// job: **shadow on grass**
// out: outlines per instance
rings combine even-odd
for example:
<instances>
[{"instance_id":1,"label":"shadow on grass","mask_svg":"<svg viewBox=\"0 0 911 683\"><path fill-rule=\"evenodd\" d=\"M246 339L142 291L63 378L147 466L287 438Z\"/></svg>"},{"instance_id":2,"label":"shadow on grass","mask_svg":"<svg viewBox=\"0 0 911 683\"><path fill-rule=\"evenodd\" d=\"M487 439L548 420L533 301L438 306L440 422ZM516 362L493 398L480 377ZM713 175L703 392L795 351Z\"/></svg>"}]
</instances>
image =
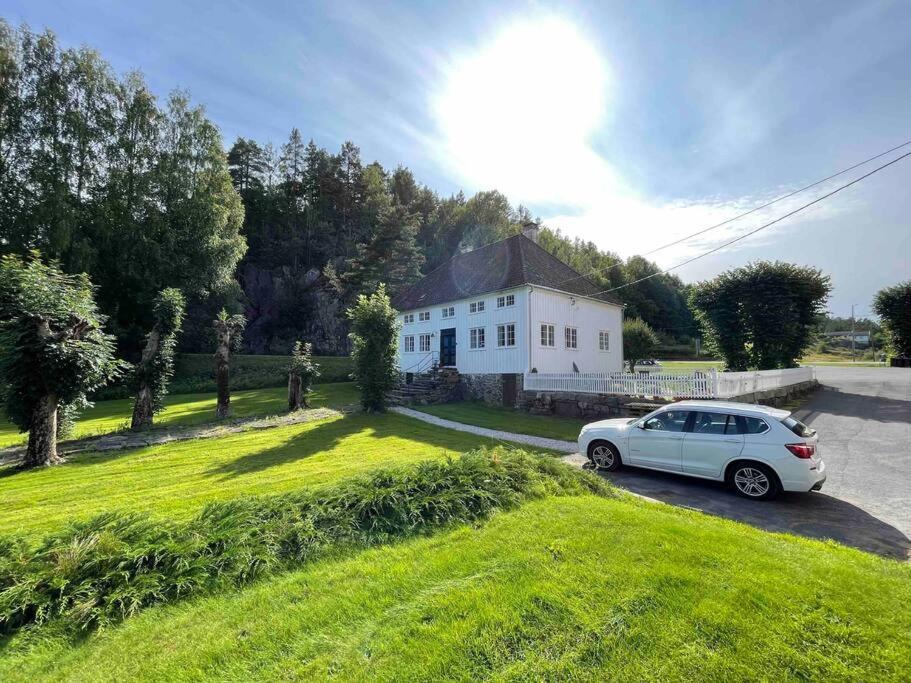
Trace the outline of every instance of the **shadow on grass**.
<instances>
[{"instance_id":1,"label":"shadow on grass","mask_svg":"<svg viewBox=\"0 0 911 683\"><path fill-rule=\"evenodd\" d=\"M378 447L375 442L389 438L405 439L431 449L443 449L461 452L483 445L493 445L493 441L484 438L440 428L403 416L390 413L380 414L352 413L336 419L319 422L296 433L281 445L244 455L211 469L207 474L234 477L263 471L269 468L303 460L334 449L347 439L356 437L360 444L352 443L350 448L338 456L351 459L369 457L369 453L363 453L359 446Z\"/></svg>"}]
</instances>

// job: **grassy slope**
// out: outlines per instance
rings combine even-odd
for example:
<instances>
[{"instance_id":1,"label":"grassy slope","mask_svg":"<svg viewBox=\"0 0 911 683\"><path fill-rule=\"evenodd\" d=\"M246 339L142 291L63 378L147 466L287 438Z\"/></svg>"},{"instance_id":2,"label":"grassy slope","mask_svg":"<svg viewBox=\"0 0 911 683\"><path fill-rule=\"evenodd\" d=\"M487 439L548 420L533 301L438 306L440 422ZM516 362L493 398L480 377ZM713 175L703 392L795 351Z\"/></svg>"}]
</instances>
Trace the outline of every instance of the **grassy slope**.
<instances>
[{"instance_id":1,"label":"grassy slope","mask_svg":"<svg viewBox=\"0 0 911 683\"><path fill-rule=\"evenodd\" d=\"M180 442L126 451L112 451L75 456L64 466L29 471L0 468L0 533L19 531L33 536L56 528L70 520L89 517L110 509L140 511L163 517L186 517L208 501L252 493L270 493L324 484L372 468L459 453L494 442L470 434L445 430L396 414L372 415L357 413L317 422L234 434L229 436Z\"/></svg>"},{"instance_id":2,"label":"grassy slope","mask_svg":"<svg viewBox=\"0 0 911 683\"><path fill-rule=\"evenodd\" d=\"M240 591L149 611L75 644L23 633L7 645L0 663L0 680L267 680L271 679L412 680L426 679L621 680L903 680L911 666L910 567L844 548L767 533L734 523L665 506L630 501L583 497L541 500L495 518L478 529L467 527L318 564Z\"/></svg>"},{"instance_id":3,"label":"grassy slope","mask_svg":"<svg viewBox=\"0 0 911 683\"><path fill-rule=\"evenodd\" d=\"M173 394L166 398L164 411L155 418L158 426L184 426L214 421L216 398L213 393ZM83 414L76 425L74 437L93 436L128 428L132 412L132 399L118 399L98 402ZM245 417L281 414L287 411L287 388L256 389L232 392L231 403L233 417ZM316 385L310 401L314 407L357 404L360 396L352 382ZM18 433L17 427L4 419L0 424L0 448L25 442L27 435Z\"/></svg>"},{"instance_id":4,"label":"grassy slope","mask_svg":"<svg viewBox=\"0 0 911 683\"><path fill-rule=\"evenodd\" d=\"M571 441L577 441L580 429L587 421L579 419L551 416L536 416L508 408L491 406L476 402L460 402L457 403L423 406L411 406L416 410L446 419L487 428L517 433Z\"/></svg>"}]
</instances>

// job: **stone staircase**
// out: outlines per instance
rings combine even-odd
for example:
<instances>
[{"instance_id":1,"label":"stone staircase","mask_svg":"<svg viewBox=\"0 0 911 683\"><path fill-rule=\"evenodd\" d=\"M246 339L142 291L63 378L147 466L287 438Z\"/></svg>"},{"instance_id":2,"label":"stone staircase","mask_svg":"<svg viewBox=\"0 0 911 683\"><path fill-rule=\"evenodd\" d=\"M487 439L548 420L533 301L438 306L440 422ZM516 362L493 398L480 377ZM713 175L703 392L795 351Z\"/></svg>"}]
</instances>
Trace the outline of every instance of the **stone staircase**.
<instances>
[{"instance_id":1,"label":"stone staircase","mask_svg":"<svg viewBox=\"0 0 911 683\"><path fill-rule=\"evenodd\" d=\"M453 399L458 387L458 373L439 371L412 375L410 382L403 382L396 388L386 394L388 402L393 405L427 405L446 402Z\"/></svg>"}]
</instances>

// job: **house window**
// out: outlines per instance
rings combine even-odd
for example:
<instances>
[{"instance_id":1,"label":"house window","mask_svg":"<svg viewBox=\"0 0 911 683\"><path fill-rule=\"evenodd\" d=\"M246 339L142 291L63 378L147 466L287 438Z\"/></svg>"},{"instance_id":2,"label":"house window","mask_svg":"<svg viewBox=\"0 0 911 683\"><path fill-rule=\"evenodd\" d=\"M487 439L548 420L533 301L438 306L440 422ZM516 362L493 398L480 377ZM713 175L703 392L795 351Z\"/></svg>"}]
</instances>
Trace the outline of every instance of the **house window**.
<instances>
[{"instance_id":1,"label":"house window","mask_svg":"<svg viewBox=\"0 0 911 683\"><path fill-rule=\"evenodd\" d=\"M610 350L609 336L609 332L603 330L599 332L599 350L605 352Z\"/></svg>"},{"instance_id":2,"label":"house window","mask_svg":"<svg viewBox=\"0 0 911 683\"><path fill-rule=\"evenodd\" d=\"M555 326L550 324L541 324L540 329L540 336L541 346L548 347L555 347Z\"/></svg>"},{"instance_id":3,"label":"house window","mask_svg":"<svg viewBox=\"0 0 911 683\"><path fill-rule=\"evenodd\" d=\"M403 348L406 353L414 352L414 335L404 336L404 341Z\"/></svg>"},{"instance_id":4,"label":"house window","mask_svg":"<svg viewBox=\"0 0 911 683\"><path fill-rule=\"evenodd\" d=\"M469 305L469 313L472 314L483 312L485 309L485 301L481 300L482 301L472 302Z\"/></svg>"},{"instance_id":5,"label":"house window","mask_svg":"<svg viewBox=\"0 0 911 683\"><path fill-rule=\"evenodd\" d=\"M451 306L442 308L442 318L446 319L454 317L455 313L454 306Z\"/></svg>"},{"instance_id":6,"label":"house window","mask_svg":"<svg viewBox=\"0 0 911 683\"><path fill-rule=\"evenodd\" d=\"M418 313L418 318L419 322L425 322L430 320L430 311L423 311Z\"/></svg>"},{"instance_id":7,"label":"house window","mask_svg":"<svg viewBox=\"0 0 911 683\"><path fill-rule=\"evenodd\" d=\"M497 299L497 308L502 308L507 307L514 306L515 302L515 294L508 294L510 295L498 296Z\"/></svg>"},{"instance_id":8,"label":"house window","mask_svg":"<svg viewBox=\"0 0 911 683\"><path fill-rule=\"evenodd\" d=\"M485 337L485 328L479 326L479 328L470 328L470 349L484 349L486 344Z\"/></svg>"},{"instance_id":9,"label":"house window","mask_svg":"<svg viewBox=\"0 0 911 683\"><path fill-rule=\"evenodd\" d=\"M568 349L578 349L577 336L577 328L573 327L565 327L565 347Z\"/></svg>"},{"instance_id":10,"label":"house window","mask_svg":"<svg viewBox=\"0 0 911 683\"><path fill-rule=\"evenodd\" d=\"M430 352L431 348L431 334L423 334L419 336L419 346L420 352Z\"/></svg>"},{"instance_id":11,"label":"house window","mask_svg":"<svg viewBox=\"0 0 911 683\"><path fill-rule=\"evenodd\" d=\"M515 324L513 323L497 325L497 346L500 348L514 347L516 342L515 337Z\"/></svg>"},{"instance_id":12,"label":"house window","mask_svg":"<svg viewBox=\"0 0 911 683\"><path fill-rule=\"evenodd\" d=\"M410 324L414 323L414 313L410 313L403 316L403 320L404 324Z\"/></svg>"}]
</instances>

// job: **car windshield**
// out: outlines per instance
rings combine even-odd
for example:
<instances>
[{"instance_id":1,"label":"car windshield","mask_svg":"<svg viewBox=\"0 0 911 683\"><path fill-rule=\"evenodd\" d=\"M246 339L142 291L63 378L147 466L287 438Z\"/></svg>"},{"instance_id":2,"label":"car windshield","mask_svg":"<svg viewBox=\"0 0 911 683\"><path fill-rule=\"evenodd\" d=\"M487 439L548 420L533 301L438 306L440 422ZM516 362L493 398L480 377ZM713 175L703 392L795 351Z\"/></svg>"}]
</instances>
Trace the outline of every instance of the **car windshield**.
<instances>
[{"instance_id":1,"label":"car windshield","mask_svg":"<svg viewBox=\"0 0 911 683\"><path fill-rule=\"evenodd\" d=\"M781 420L782 424L783 424L796 435L800 437L807 438L816 435L816 431L798 420L790 416L789 416Z\"/></svg>"}]
</instances>

